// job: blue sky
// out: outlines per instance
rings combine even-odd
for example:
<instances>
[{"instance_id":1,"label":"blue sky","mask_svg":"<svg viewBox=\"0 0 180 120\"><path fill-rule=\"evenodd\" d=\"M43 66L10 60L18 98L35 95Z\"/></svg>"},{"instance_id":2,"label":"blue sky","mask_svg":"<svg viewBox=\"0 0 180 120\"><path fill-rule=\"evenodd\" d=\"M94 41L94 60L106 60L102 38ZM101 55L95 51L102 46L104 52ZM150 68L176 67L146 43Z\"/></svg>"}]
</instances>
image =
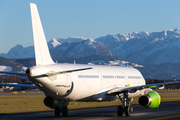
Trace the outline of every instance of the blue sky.
<instances>
[{"instance_id":1,"label":"blue sky","mask_svg":"<svg viewBox=\"0 0 180 120\"><path fill-rule=\"evenodd\" d=\"M30 9L29 2L36 3L38 8L41 19L45 33L47 41L48 41L52 38L66 38L76 36L95 39L95 38L109 34L114 35L120 33L128 33L145 31L150 32L158 32L167 29L174 29L180 26L180 0L0 0L0 53L8 52L10 48L14 47L15 45L20 44L24 46L24 47L28 46L33 45L33 41L31 24Z\"/></svg>"}]
</instances>

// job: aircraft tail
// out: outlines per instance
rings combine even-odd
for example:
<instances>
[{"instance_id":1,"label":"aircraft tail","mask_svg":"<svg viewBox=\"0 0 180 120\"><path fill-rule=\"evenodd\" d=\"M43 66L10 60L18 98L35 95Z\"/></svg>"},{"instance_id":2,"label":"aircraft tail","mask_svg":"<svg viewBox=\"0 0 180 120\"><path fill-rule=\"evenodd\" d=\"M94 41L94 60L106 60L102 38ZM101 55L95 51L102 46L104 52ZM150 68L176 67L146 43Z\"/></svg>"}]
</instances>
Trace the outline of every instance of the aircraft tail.
<instances>
[{"instance_id":1,"label":"aircraft tail","mask_svg":"<svg viewBox=\"0 0 180 120\"><path fill-rule=\"evenodd\" d=\"M33 33L34 45L35 53L36 65L51 64L53 64L54 63L52 59L48 48L46 39L44 33L43 29L39 15L36 4L32 3L30 3L31 16L32 24Z\"/></svg>"}]
</instances>

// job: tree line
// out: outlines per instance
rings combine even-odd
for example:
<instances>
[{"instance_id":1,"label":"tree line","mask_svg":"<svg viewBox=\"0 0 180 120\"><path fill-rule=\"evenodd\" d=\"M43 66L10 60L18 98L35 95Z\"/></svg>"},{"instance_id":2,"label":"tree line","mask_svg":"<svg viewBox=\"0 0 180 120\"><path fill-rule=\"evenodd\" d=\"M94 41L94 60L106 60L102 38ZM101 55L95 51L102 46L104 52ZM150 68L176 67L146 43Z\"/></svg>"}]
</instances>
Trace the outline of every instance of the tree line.
<instances>
[{"instance_id":1,"label":"tree line","mask_svg":"<svg viewBox=\"0 0 180 120\"><path fill-rule=\"evenodd\" d=\"M146 80L146 84L150 84L159 83L169 82L178 81L180 80L176 80L175 77L172 81L172 79L170 80L161 79L163 80L154 79L144 79ZM166 84L165 89L180 89L180 84L176 84L172 85L167 85Z\"/></svg>"},{"instance_id":2,"label":"tree line","mask_svg":"<svg viewBox=\"0 0 180 120\"><path fill-rule=\"evenodd\" d=\"M0 75L0 83L13 83L22 84L21 79L20 80L19 76L15 75Z\"/></svg>"}]
</instances>

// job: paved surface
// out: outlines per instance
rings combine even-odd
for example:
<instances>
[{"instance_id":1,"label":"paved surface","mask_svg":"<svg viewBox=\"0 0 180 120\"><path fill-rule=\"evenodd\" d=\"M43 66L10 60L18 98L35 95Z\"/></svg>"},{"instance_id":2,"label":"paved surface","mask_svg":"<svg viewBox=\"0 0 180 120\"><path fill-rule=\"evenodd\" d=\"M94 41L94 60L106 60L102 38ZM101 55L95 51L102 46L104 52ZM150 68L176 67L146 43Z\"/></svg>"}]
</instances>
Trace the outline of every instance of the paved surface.
<instances>
[{"instance_id":1,"label":"paved surface","mask_svg":"<svg viewBox=\"0 0 180 120\"><path fill-rule=\"evenodd\" d=\"M160 107L155 109L146 109L142 107L139 105L133 105L134 109L134 113L129 117L124 116L120 117L117 116L116 111L117 107L113 107L97 108L89 109L73 110L69 110L69 115L68 117L64 117L60 116L61 117L55 117L53 111L43 112L24 113L16 114L0 114L0 119L12 120L27 119L35 120L39 119L56 120L90 120L94 119L99 120L114 120L119 119L124 120L128 119L129 120L157 120L176 119L180 119L180 102L168 102L164 103L161 103Z\"/></svg>"}]
</instances>

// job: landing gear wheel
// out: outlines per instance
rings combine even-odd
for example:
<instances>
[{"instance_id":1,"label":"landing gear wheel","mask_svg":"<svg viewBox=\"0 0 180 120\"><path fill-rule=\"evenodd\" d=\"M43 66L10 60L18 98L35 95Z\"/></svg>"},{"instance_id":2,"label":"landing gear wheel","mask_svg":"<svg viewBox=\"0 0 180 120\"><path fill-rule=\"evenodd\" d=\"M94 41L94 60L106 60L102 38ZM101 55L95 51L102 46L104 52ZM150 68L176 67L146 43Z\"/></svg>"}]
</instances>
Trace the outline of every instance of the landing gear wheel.
<instances>
[{"instance_id":1,"label":"landing gear wheel","mask_svg":"<svg viewBox=\"0 0 180 120\"><path fill-rule=\"evenodd\" d=\"M68 108L66 106L62 108L62 112L63 116L68 116Z\"/></svg>"},{"instance_id":2,"label":"landing gear wheel","mask_svg":"<svg viewBox=\"0 0 180 120\"><path fill-rule=\"evenodd\" d=\"M130 116L131 115L133 111L133 107L129 106L126 106L125 108L125 112L126 116Z\"/></svg>"},{"instance_id":3,"label":"landing gear wheel","mask_svg":"<svg viewBox=\"0 0 180 120\"><path fill-rule=\"evenodd\" d=\"M123 107L122 106L118 106L117 109L117 114L118 116L122 116L123 112Z\"/></svg>"},{"instance_id":4,"label":"landing gear wheel","mask_svg":"<svg viewBox=\"0 0 180 120\"><path fill-rule=\"evenodd\" d=\"M55 116L58 117L60 116L60 108L59 107L55 107L54 112Z\"/></svg>"},{"instance_id":5,"label":"landing gear wheel","mask_svg":"<svg viewBox=\"0 0 180 120\"><path fill-rule=\"evenodd\" d=\"M130 100L128 96L128 91L126 91L121 95L123 96L118 95L118 96L121 101L123 105L122 106L118 106L117 111L118 116L122 116L123 112L124 112L126 116L130 116L132 114L133 110L133 109L130 104Z\"/></svg>"}]
</instances>

